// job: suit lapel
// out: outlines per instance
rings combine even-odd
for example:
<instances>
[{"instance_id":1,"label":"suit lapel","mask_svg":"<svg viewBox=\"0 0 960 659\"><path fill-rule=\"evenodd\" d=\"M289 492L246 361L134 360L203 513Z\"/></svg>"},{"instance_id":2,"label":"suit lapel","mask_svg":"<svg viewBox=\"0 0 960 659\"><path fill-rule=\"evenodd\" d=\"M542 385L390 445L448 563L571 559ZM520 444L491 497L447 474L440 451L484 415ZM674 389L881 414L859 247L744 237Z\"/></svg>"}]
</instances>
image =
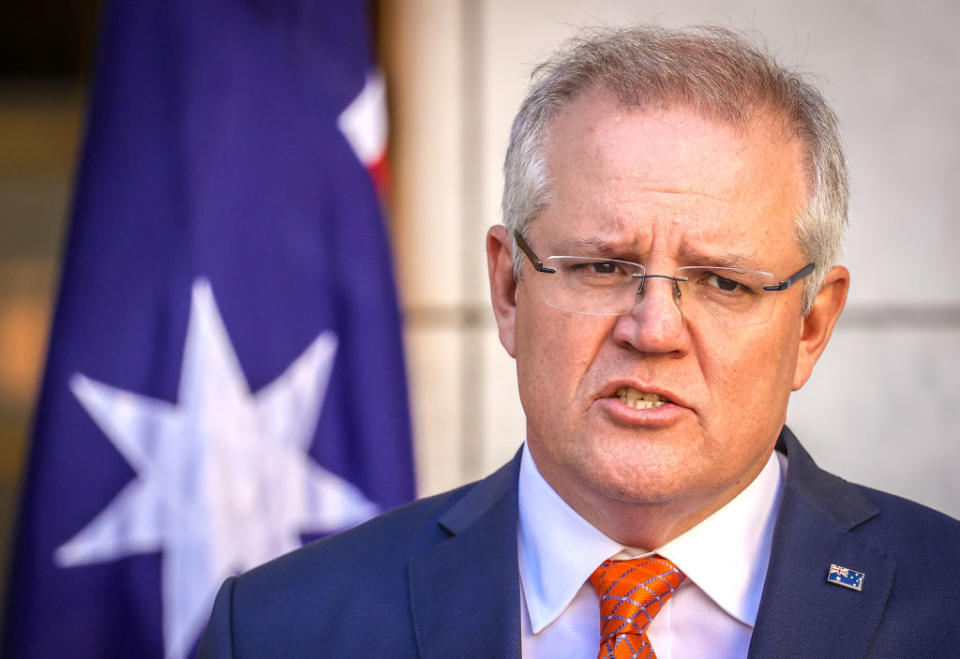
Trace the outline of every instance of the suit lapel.
<instances>
[{"instance_id":1,"label":"suit lapel","mask_svg":"<svg viewBox=\"0 0 960 659\"><path fill-rule=\"evenodd\" d=\"M440 518L439 524L451 537L412 557L409 563L411 607L420 655L425 659L436 657L520 657L520 600L517 555L517 483L519 464L519 453L513 461L474 487L456 504Z\"/></svg>"},{"instance_id":2,"label":"suit lapel","mask_svg":"<svg viewBox=\"0 0 960 659\"><path fill-rule=\"evenodd\" d=\"M787 480L774 534L771 556L749 654L750 658L782 655L801 656L860 657L866 655L880 622L893 580L895 564L882 550L859 539L855 530L877 514L875 507L852 485L819 469L789 430L784 428L777 448L786 452L789 458ZM831 563L866 574L860 592L826 582Z\"/></svg>"}]
</instances>

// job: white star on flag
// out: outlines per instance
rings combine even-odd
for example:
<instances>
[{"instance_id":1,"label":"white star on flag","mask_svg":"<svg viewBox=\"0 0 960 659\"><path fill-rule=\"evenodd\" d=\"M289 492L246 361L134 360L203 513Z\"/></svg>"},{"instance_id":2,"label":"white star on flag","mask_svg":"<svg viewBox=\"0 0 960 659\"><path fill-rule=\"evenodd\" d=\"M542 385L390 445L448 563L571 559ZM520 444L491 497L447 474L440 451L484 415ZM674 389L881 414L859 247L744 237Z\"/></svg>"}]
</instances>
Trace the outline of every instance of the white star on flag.
<instances>
[{"instance_id":1,"label":"white star on flag","mask_svg":"<svg viewBox=\"0 0 960 659\"><path fill-rule=\"evenodd\" d=\"M208 617L217 588L227 576L251 568L299 546L301 533L328 533L352 526L379 512L357 487L313 463L308 453L332 369L337 341L332 331L324 332L273 382L255 394L251 394L207 281L194 282L177 404L150 398L102 384L76 373L69 384L79 401L138 474L94 519L55 552L54 561L63 568L110 561L134 554L162 551L163 632L166 657L177 658L187 655Z\"/></svg>"}]
</instances>

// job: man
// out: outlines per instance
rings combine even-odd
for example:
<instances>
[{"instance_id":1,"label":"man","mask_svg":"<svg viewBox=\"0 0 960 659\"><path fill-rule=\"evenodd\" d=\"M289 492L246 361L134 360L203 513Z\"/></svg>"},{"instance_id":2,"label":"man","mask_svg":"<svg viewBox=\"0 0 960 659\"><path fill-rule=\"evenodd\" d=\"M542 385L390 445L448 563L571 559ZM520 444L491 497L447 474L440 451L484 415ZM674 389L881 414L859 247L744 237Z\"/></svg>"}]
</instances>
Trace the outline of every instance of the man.
<instances>
[{"instance_id":1,"label":"man","mask_svg":"<svg viewBox=\"0 0 960 659\"><path fill-rule=\"evenodd\" d=\"M846 482L819 470L784 424L789 393L805 384L846 302L850 274L837 264L846 214L846 175L834 115L816 90L733 33L718 29L684 32L635 28L587 33L542 65L514 123L505 165L504 225L489 230L487 248L492 301L502 344L516 360L520 394L527 420L526 444L515 460L485 480L402 508L351 531L295 552L223 585L203 641L207 656L640 657L928 657L960 654L959 523L919 505Z\"/></svg>"}]
</instances>

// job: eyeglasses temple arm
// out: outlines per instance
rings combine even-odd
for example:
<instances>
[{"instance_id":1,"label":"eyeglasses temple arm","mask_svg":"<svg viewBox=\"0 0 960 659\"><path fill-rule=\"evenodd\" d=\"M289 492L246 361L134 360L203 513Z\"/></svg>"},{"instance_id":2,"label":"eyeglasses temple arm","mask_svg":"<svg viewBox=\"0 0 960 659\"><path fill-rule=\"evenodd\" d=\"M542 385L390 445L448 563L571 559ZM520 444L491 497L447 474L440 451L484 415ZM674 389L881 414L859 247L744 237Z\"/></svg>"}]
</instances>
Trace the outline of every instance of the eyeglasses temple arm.
<instances>
[{"instance_id":1,"label":"eyeglasses temple arm","mask_svg":"<svg viewBox=\"0 0 960 659\"><path fill-rule=\"evenodd\" d=\"M778 285L768 285L763 287L764 290L771 291L781 291L786 289L801 279L812 273L815 268L815 263L809 263L800 270L786 280L782 280Z\"/></svg>"},{"instance_id":2,"label":"eyeglasses temple arm","mask_svg":"<svg viewBox=\"0 0 960 659\"><path fill-rule=\"evenodd\" d=\"M513 232L514 237L518 245L527 257L536 270L540 272L551 274L555 273L557 269L545 267L523 238L518 232Z\"/></svg>"}]
</instances>

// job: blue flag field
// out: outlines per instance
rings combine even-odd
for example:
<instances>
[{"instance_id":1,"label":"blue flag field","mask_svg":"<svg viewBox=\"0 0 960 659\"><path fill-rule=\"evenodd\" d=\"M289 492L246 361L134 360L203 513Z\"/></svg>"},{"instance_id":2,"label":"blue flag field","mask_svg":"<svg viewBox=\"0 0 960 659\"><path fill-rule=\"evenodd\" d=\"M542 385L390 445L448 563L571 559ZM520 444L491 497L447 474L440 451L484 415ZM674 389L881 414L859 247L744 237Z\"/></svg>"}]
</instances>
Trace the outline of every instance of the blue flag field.
<instances>
[{"instance_id":1,"label":"blue flag field","mask_svg":"<svg viewBox=\"0 0 960 659\"><path fill-rule=\"evenodd\" d=\"M367 6L361 2L272 0L134 1L108 2L101 24L101 42L54 324L23 490L7 599L4 647L6 657L183 657L191 655L224 578L409 500L414 496L409 415L398 311L388 241L371 173L382 161L385 131L382 86L372 74Z\"/></svg>"}]
</instances>

